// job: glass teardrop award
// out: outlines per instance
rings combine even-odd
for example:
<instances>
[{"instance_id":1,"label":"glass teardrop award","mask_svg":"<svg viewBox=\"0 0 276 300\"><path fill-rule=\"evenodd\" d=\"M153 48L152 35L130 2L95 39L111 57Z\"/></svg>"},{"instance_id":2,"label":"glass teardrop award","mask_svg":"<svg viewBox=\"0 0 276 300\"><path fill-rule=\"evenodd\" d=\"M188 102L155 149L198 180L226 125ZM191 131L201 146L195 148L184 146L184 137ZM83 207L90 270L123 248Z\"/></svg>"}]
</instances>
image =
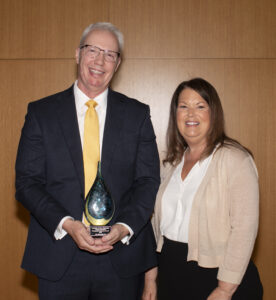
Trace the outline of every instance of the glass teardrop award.
<instances>
[{"instance_id":1,"label":"glass teardrop award","mask_svg":"<svg viewBox=\"0 0 276 300\"><path fill-rule=\"evenodd\" d=\"M90 224L90 233L92 237L101 237L110 232L111 226L107 225L111 220L115 210L115 206L108 189L101 174L101 165L99 161L96 178L91 188L86 197L85 202L85 216L87 220Z\"/></svg>"}]
</instances>

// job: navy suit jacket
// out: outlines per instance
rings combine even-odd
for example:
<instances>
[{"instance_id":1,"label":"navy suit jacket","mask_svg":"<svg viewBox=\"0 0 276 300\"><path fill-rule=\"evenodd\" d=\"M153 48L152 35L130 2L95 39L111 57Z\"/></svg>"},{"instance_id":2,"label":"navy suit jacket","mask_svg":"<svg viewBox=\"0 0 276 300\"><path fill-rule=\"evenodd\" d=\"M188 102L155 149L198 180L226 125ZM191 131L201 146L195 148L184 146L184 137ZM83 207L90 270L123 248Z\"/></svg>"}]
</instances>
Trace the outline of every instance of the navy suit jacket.
<instances>
[{"instance_id":1,"label":"navy suit jacket","mask_svg":"<svg viewBox=\"0 0 276 300\"><path fill-rule=\"evenodd\" d=\"M72 87L64 91L29 104L27 113L18 149L16 165L16 198L26 207L31 216L27 241L22 264L23 268L35 274L39 277L51 280L58 280L62 277L72 260L78 247L69 235L60 240L55 240L54 233L61 219L65 216L71 216L77 220L81 220L84 207L84 177L82 151L73 91ZM156 143L148 106L119 93L109 90L108 94L106 118L102 150L101 168L103 177L115 202L115 213L111 223L122 222L127 224L135 231L129 245L124 245L119 241L112 251L104 255L109 255L114 268L121 277L133 276L146 270L156 265L155 244L152 228L149 221L153 210L156 194L159 184L159 160Z\"/></svg>"}]
</instances>

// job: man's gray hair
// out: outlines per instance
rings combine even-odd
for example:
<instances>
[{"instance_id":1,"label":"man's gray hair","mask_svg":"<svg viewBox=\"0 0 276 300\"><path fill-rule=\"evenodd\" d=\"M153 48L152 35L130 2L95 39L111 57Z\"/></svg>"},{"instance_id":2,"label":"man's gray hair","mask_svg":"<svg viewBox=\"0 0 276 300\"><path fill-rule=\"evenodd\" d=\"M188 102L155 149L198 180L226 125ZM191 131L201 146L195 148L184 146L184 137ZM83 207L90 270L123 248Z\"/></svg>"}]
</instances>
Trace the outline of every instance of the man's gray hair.
<instances>
[{"instance_id":1,"label":"man's gray hair","mask_svg":"<svg viewBox=\"0 0 276 300\"><path fill-rule=\"evenodd\" d=\"M124 38L122 32L116 27L112 24L107 22L96 22L98 23L90 24L83 32L80 42L79 47L83 46L85 41L87 37L92 31L97 30L106 30L110 32L116 37L118 44L119 48L119 52L121 52L123 50Z\"/></svg>"}]
</instances>

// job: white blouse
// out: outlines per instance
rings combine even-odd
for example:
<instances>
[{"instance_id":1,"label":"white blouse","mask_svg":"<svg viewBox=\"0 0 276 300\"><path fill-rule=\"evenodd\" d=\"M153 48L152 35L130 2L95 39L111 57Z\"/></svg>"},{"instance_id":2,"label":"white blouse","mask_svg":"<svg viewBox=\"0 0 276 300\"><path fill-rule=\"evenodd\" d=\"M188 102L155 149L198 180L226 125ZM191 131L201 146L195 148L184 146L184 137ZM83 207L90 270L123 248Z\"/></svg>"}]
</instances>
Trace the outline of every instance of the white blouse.
<instances>
[{"instance_id":1,"label":"white blouse","mask_svg":"<svg viewBox=\"0 0 276 300\"><path fill-rule=\"evenodd\" d=\"M188 243L188 236L190 215L194 197L204 177L213 156L214 151L212 154L203 160L196 163L183 181L181 177L181 173L184 164L185 154L181 162L176 168L167 186L162 199L162 218L160 227L161 231L161 234L171 240L186 243Z\"/></svg>"}]
</instances>

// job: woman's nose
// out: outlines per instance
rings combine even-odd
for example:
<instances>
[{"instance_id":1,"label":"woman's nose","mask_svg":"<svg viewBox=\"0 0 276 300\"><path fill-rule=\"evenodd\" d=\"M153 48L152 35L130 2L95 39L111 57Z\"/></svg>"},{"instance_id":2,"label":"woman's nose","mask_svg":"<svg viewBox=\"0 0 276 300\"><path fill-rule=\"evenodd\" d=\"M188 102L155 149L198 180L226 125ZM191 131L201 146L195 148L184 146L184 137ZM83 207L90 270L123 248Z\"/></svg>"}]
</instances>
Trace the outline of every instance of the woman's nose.
<instances>
[{"instance_id":1,"label":"woman's nose","mask_svg":"<svg viewBox=\"0 0 276 300\"><path fill-rule=\"evenodd\" d=\"M194 115L194 109L192 108L188 108L187 112L189 116Z\"/></svg>"}]
</instances>

